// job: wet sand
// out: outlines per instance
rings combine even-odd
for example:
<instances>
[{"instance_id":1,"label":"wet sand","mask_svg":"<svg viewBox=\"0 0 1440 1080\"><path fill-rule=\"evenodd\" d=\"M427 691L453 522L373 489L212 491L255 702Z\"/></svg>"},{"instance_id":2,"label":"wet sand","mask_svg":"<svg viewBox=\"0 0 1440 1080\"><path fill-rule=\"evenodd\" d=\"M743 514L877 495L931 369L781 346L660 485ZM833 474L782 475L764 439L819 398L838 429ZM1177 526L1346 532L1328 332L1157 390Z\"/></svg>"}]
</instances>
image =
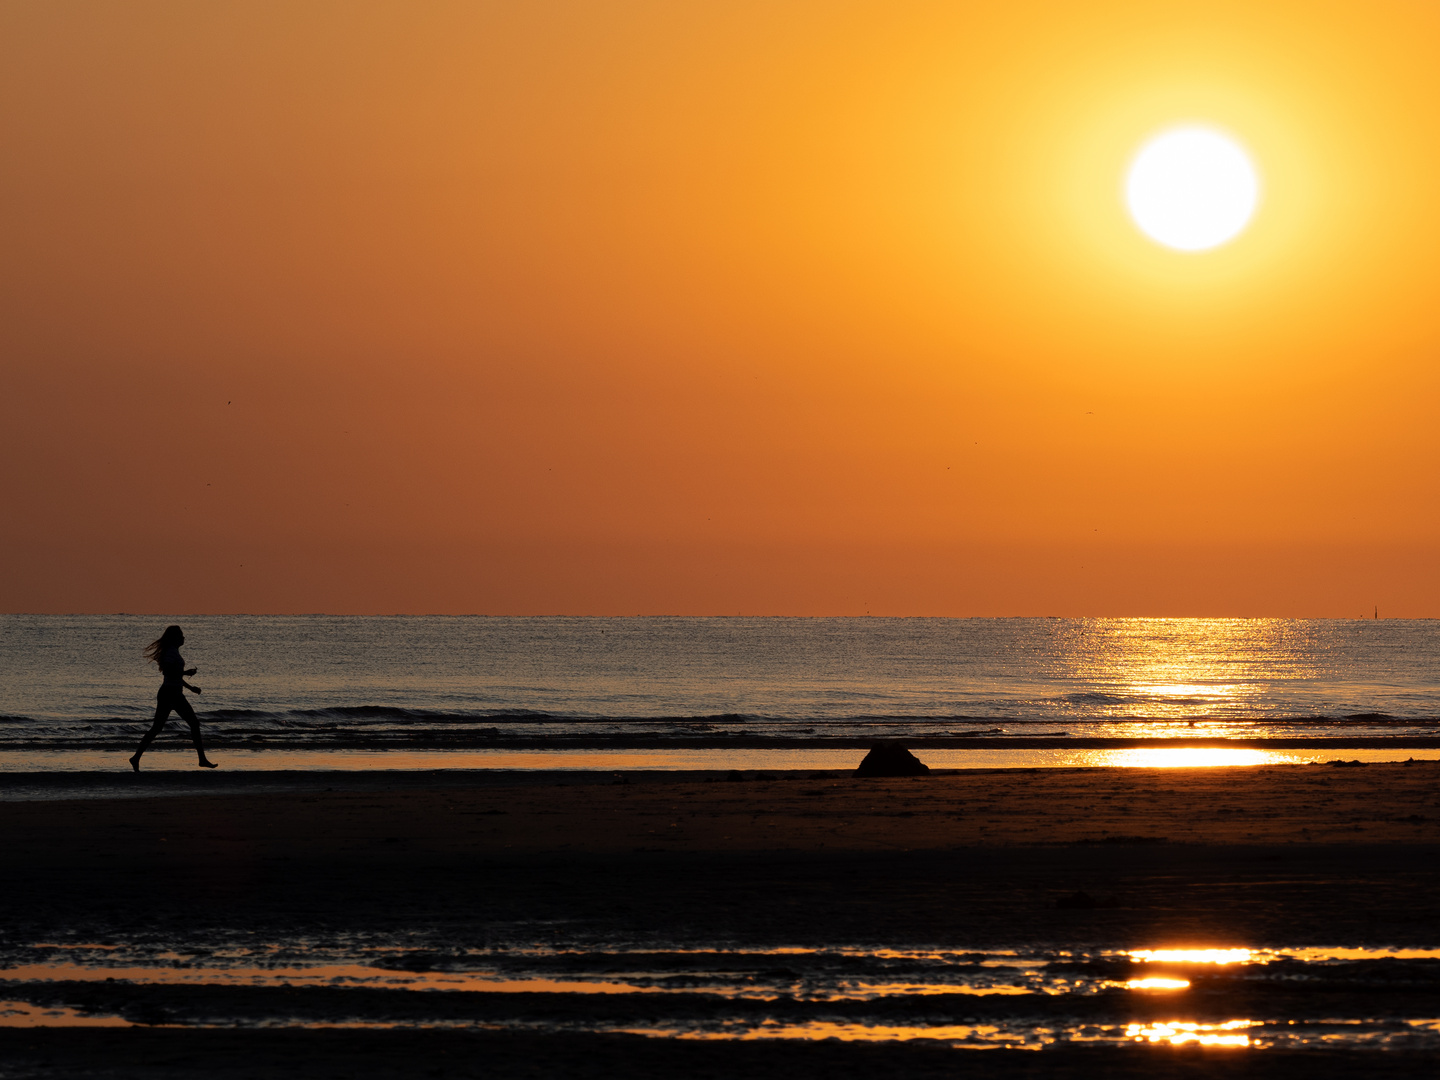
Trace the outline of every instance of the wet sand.
<instances>
[{"instance_id":1,"label":"wet sand","mask_svg":"<svg viewBox=\"0 0 1440 1080\"><path fill-rule=\"evenodd\" d=\"M1254 1054L1211 1048L1137 1048L1120 1051L1077 1047L1042 1052L968 1051L912 1044L770 1043L705 1043L634 1036L520 1032L390 1031L176 1031L159 1029L73 1033L54 1029L22 1032L0 1030L0 1057L7 1077L166 1078L240 1078L286 1076L374 1080L397 1077L477 1078L510 1077L543 1080L573 1078L680 1077L695 1080L825 1077L829 1080L870 1080L874 1078L1036 1080L1063 1077L1126 1080L1195 1080L1218 1076L1249 1078L1428 1078L1434 1075L1434 1055L1397 1053L1278 1051Z\"/></svg>"},{"instance_id":2,"label":"wet sand","mask_svg":"<svg viewBox=\"0 0 1440 1080\"><path fill-rule=\"evenodd\" d=\"M459 947L484 941L492 926L550 921L597 937L652 935L769 946L868 942L885 946L1042 944L1104 946L1435 945L1440 918L1440 764L1290 767L1245 769L968 771L909 780L861 780L839 774L312 774L231 779L216 775L213 794L173 794L179 781L141 774L125 798L79 798L29 777L31 799L0 803L0 853L8 880L0 895L4 949L47 940L103 941L109 935L405 933ZM1129 1049L983 1053L910 1045L692 1043L576 1033L199 1030L206 992L99 984L8 987L3 997L61 1003L182 1027L50 1031L0 1030L0 1060L23 1076L47 1062L65 1075L213 1075L216 1054L234 1075L617 1075L825 1073L844 1075L971 1073L988 1076L1045 1075L1212 1075L1219 1070L1298 1076L1324 1054L1327 1075L1406 1075L1403 1055L1333 1051L1239 1053ZM1261 1004L1199 987L1184 1003L1192 1012L1224 1016ZM371 995L364 1020L381 1023L402 1019L393 998ZM296 994L293 1009L334 1021L324 994ZM557 996L540 1010L563 1028L567 1009L589 1007ZM1096 907L1057 906L1080 889ZM233 994L222 1011L263 1010ZM485 1022L509 1025L502 1001ZM1282 1009L1278 988L1263 1007ZM271 1005L282 991L255 991ZM1423 993L1415 1008L1440 1007Z\"/></svg>"},{"instance_id":3,"label":"wet sand","mask_svg":"<svg viewBox=\"0 0 1440 1080\"><path fill-rule=\"evenodd\" d=\"M882 852L1134 842L1203 845L1326 843L1393 845L1440 842L1440 761L1349 766L1317 765L1221 769L1099 769L967 770L903 779L859 779L841 772L568 772L234 773L0 774L0 794L22 790L29 798L0 807L18 857L31 859L56 846L76 850L86 865L117 858L122 837L133 856L162 857L182 849L205 861L263 851L266 857L330 859L380 840L404 843L407 855L629 853L651 848L673 852ZM80 799L91 788L126 798Z\"/></svg>"}]
</instances>

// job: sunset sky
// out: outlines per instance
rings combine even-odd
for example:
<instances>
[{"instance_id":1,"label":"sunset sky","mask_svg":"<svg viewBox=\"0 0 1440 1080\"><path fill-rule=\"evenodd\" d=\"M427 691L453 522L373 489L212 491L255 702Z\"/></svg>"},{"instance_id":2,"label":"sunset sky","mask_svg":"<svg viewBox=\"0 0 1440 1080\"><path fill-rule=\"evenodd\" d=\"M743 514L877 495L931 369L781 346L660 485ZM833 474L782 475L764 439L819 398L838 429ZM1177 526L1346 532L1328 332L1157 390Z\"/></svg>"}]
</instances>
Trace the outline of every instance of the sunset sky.
<instances>
[{"instance_id":1,"label":"sunset sky","mask_svg":"<svg viewBox=\"0 0 1440 1080\"><path fill-rule=\"evenodd\" d=\"M0 7L0 609L12 611L670 614L1127 615L1440 616L1440 6L1422 2L1302 3L511 2L8 2ZM1148 136L1187 121L1231 132L1261 174L1260 209L1238 238L1208 252L1177 253L1145 238L1126 214L1124 172Z\"/></svg>"}]
</instances>

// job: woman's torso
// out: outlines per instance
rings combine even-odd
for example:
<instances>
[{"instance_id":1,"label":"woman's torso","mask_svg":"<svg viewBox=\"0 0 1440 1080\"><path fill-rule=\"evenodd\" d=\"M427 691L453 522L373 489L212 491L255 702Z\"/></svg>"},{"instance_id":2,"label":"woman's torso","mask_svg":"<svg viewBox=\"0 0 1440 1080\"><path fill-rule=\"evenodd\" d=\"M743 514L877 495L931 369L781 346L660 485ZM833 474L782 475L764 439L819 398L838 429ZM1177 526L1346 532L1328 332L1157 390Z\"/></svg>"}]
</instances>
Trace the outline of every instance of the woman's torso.
<instances>
[{"instance_id":1,"label":"woman's torso","mask_svg":"<svg viewBox=\"0 0 1440 1080\"><path fill-rule=\"evenodd\" d=\"M183 683L184 663L183 658L175 646L164 650L159 657L158 661L163 677L161 691L183 692Z\"/></svg>"}]
</instances>

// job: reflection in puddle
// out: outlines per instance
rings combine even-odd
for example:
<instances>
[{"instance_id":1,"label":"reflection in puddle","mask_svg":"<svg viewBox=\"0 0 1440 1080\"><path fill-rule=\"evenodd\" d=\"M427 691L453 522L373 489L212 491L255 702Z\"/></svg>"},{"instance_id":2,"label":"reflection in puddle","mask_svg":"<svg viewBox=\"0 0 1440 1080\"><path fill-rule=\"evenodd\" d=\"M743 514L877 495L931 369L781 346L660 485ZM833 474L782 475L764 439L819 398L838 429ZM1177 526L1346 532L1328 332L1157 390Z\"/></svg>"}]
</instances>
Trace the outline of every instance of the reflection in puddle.
<instances>
[{"instance_id":1,"label":"reflection in puddle","mask_svg":"<svg viewBox=\"0 0 1440 1080\"><path fill-rule=\"evenodd\" d=\"M1440 960L1440 949L1314 947L1304 948L1270 949L1151 949L1129 950L1125 955L1136 963L1209 964L1217 965L1248 964L1262 965L1284 960L1290 960L1308 963L1321 963L1341 961L1392 960Z\"/></svg>"},{"instance_id":2,"label":"reflection in puddle","mask_svg":"<svg viewBox=\"0 0 1440 1080\"><path fill-rule=\"evenodd\" d=\"M69 1007L44 1007L21 1001L0 1001L0 1027L36 1028L42 1027L130 1027L131 1023L117 1016L88 1015Z\"/></svg>"},{"instance_id":3,"label":"reflection in puddle","mask_svg":"<svg viewBox=\"0 0 1440 1080\"><path fill-rule=\"evenodd\" d=\"M1162 1042L1177 1045L1192 1043L1203 1045L1245 1047L1251 1046L1251 1036L1244 1033L1236 1033L1237 1029L1246 1029L1254 1026L1250 1020L1233 1020L1219 1024L1208 1024L1189 1022L1156 1023L1147 1025L1131 1024L1126 1029L1126 1037L1138 1042L1158 1043Z\"/></svg>"},{"instance_id":4,"label":"reflection in puddle","mask_svg":"<svg viewBox=\"0 0 1440 1080\"><path fill-rule=\"evenodd\" d=\"M1191 985L1189 980L1180 978L1158 977L1147 977L1136 979L1127 980L1124 985L1126 989L1135 990L1179 990L1188 989Z\"/></svg>"},{"instance_id":5,"label":"reflection in puddle","mask_svg":"<svg viewBox=\"0 0 1440 1080\"><path fill-rule=\"evenodd\" d=\"M632 971L624 976L625 981L592 979L559 979L539 976L508 978L490 971L401 972L360 964L293 967L200 967L122 966L91 967L75 963L21 965L0 970L0 979L13 982L101 982L115 980L133 984L286 987L312 986L459 991L478 993L613 994L669 994L691 992L730 998L773 1000L783 996L816 1001L866 1001L898 996L956 994L972 996L1023 995L1035 992L1035 987L1006 984L887 982L841 979L832 986L807 986L798 981L729 984L736 973L686 970L683 975L661 971ZM1176 980L1156 979L1138 982L1170 985Z\"/></svg>"},{"instance_id":6,"label":"reflection in puddle","mask_svg":"<svg viewBox=\"0 0 1440 1080\"><path fill-rule=\"evenodd\" d=\"M1440 1021L1428 1018L1440 996L1440 949L1335 947L1253 948L1174 945L1123 950L821 948L711 949L606 944L568 948L525 940L480 949L406 948L387 938L294 939L262 944L247 936L211 940L203 947L108 941L39 943L0 951L0 1027L126 1025L142 984L165 1022L204 1026L469 1026L552 1027L709 1039L929 1040L958 1047L1040 1048L1059 1042L1267 1047L1331 1045L1440 1049ZM1212 1006L1235 989L1250 1000L1283 1003L1257 1020L1185 1015ZM201 988L315 988L318 1013L285 1015L295 998L201 993ZM1296 999L1288 988L1323 981L1325 1016L1306 1015L1311 997ZM372 992L417 991L395 1020L392 997ZM543 1022L536 1019L535 995L550 995ZM93 1014L70 1007L77 1000L91 1004ZM64 984L86 984L74 998Z\"/></svg>"},{"instance_id":7,"label":"reflection in puddle","mask_svg":"<svg viewBox=\"0 0 1440 1080\"><path fill-rule=\"evenodd\" d=\"M362 987L417 990L453 990L501 993L616 994L667 992L668 988L610 981L488 977L484 974L396 972L363 965L318 965L302 967L273 967L189 968L124 966L95 968L74 964L23 965L0 970L0 977L8 981L41 982L93 982L114 979L136 984L246 986L313 986Z\"/></svg>"},{"instance_id":8,"label":"reflection in puddle","mask_svg":"<svg viewBox=\"0 0 1440 1080\"><path fill-rule=\"evenodd\" d=\"M1254 952L1249 949L1162 949L1158 950L1131 950L1128 954L1131 960L1138 962L1184 963L1225 965L1251 962Z\"/></svg>"},{"instance_id":9,"label":"reflection in puddle","mask_svg":"<svg viewBox=\"0 0 1440 1080\"><path fill-rule=\"evenodd\" d=\"M1251 1045L1250 1035L1236 1031L1252 1027L1251 1020L1234 1020L1219 1024L1205 1024L1181 1021L1146 1025L1131 1024L1122 1029L1086 1030L1079 1027L1022 1031L995 1025L937 1025L913 1026L849 1024L820 1021L803 1024L767 1024L745 1033L741 1038L835 1039L846 1041L905 1041L922 1040L942 1042L956 1047L973 1046L1036 1049L1062 1041L1116 1042L1120 1041L1246 1047ZM712 1035L700 1035L695 1037L725 1037Z\"/></svg>"},{"instance_id":10,"label":"reflection in puddle","mask_svg":"<svg viewBox=\"0 0 1440 1080\"><path fill-rule=\"evenodd\" d=\"M1191 768L1244 767L1271 764L1295 763L1308 760L1314 755L1241 748L1187 747L1176 748L1140 747L1131 749L1091 751L1089 755L1091 765L1130 768Z\"/></svg>"},{"instance_id":11,"label":"reflection in puddle","mask_svg":"<svg viewBox=\"0 0 1440 1080\"><path fill-rule=\"evenodd\" d=\"M1292 959L1307 962L1390 959L1395 960L1440 960L1440 949L1415 949L1393 948L1382 949L1362 948L1301 948L1282 950L1265 950L1260 954L1263 962L1273 959Z\"/></svg>"},{"instance_id":12,"label":"reflection in puddle","mask_svg":"<svg viewBox=\"0 0 1440 1080\"><path fill-rule=\"evenodd\" d=\"M717 1032L696 1031L679 1033L679 1038L712 1040L719 1039L738 1039L744 1041L780 1039L797 1040L817 1040L834 1039L842 1041L875 1042L926 1040L961 1047L1040 1049L1048 1039L1042 1040L1036 1034L993 1025L938 1025L908 1026L814 1021L809 1023L789 1024L773 1022L746 1029ZM651 1028L627 1028L627 1033L657 1036L673 1033Z\"/></svg>"}]
</instances>

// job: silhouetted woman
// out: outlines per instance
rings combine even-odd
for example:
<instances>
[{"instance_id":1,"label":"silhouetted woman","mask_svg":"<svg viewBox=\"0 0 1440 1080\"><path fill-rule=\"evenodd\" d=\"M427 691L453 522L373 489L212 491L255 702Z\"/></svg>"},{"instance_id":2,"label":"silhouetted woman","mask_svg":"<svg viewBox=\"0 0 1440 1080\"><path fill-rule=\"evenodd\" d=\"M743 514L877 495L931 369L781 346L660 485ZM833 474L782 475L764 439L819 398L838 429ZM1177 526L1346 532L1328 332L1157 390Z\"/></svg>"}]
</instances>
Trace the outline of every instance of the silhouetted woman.
<instances>
[{"instance_id":1,"label":"silhouetted woman","mask_svg":"<svg viewBox=\"0 0 1440 1080\"><path fill-rule=\"evenodd\" d=\"M172 711L176 712L189 726L198 756L198 766L206 768L216 768L217 764L208 760L203 747L198 719L184 695L186 689L198 694L202 690L184 681L184 677L196 674L197 668L185 669L179 650L185 639L180 626L172 625L167 627L159 638L146 647L143 655L160 667L163 679L157 698L157 708L152 726L143 737L137 751L129 760L134 771L138 772L141 757L166 724Z\"/></svg>"}]
</instances>

